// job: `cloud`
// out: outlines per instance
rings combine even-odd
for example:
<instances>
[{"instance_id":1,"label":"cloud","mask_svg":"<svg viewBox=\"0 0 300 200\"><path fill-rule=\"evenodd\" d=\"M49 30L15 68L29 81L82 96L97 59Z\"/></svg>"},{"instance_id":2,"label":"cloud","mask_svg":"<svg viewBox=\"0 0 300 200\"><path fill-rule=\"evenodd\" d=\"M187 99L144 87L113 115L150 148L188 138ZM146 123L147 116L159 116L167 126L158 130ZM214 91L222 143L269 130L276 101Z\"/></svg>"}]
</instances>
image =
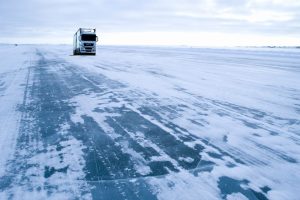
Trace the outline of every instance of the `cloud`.
<instances>
[{"instance_id":1,"label":"cloud","mask_svg":"<svg viewBox=\"0 0 300 200\"><path fill-rule=\"evenodd\" d=\"M38 37L42 38L62 36L60 37L67 37L71 34L79 27L97 27L98 31L106 33L143 32L188 32L192 33L197 32L211 32L228 34L233 33L273 36L291 35L295 37L300 35L300 1L296 0L184 0L149 0L145 1L131 0L92 0L88 1L74 0L53 0L49 1L31 0L23 1L11 0L2 2L0 8L0 25L3 29L0 33L0 42L9 38L23 38Z\"/></svg>"}]
</instances>

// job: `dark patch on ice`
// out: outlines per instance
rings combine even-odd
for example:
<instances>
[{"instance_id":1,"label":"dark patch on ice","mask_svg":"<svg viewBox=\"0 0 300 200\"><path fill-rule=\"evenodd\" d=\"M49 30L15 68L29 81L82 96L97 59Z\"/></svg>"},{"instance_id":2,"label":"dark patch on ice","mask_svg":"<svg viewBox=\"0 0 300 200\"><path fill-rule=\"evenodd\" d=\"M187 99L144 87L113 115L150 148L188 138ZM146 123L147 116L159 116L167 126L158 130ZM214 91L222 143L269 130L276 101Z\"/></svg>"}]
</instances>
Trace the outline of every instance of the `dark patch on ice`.
<instances>
[{"instance_id":1,"label":"dark patch on ice","mask_svg":"<svg viewBox=\"0 0 300 200\"><path fill-rule=\"evenodd\" d=\"M204 148L202 145L198 144L197 143L194 147L194 149L198 151L198 152L202 152L202 151Z\"/></svg>"},{"instance_id":2,"label":"dark patch on ice","mask_svg":"<svg viewBox=\"0 0 300 200\"><path fill-rule=\"evenodd\" d=\"M61 151L64 147L59 144L56 145L56 150L59 151Z\"/></svg>"},{"instance_id":3,"label":"dark patch on ice","mask_svg":"<svg viewBox=\"0 0 300 200\"><path fill-rule=\"evenodd\" d=\"M153 161L148 164L150 167L152 172L148 175L151 176L156 176L165 175L169 173L170 171L179 172L179 170L175 168L171 162L169 161Z\"/></svg>"},{"instance_id":4,"label":"dark patch on ice","mask_svg":"<svg viewBox=\"0 0 300 200\"><path fill-rule=\"evenodd\" d=\"M13 176L5 175L3 176L1 176L0 179L0 191L4 190L9 187L12 183Z\"/></svg>"},{"instance_id":5,"label":"dark patch on ice","mask_svg":"<svg viewBox=\"0 0 300 200\"><path fill-rule=\"evenodd\" d=\"M223 137L223 142L228 142L228 137L229 136L225 135Z\"/></svg>"},{"instance_id":6,"label":"dark patch on ice","mask_svg":"<svg viewBox=\"0 0 300 200\"><path fill-rule=\"evenodd\" d=\"M236 164L235 164L231 162L226 162L226 166L230 168L236 167Z\"/></svg>"},{"instance_id":7,"label":"dark patch on ice","mask_svg":"<svg viewBox=\"0 0 300 200\"><path fill-rule=\"evenodd\" d=\"M0 82L0 91L4 91L5 89L5 83L4 82ZM0 76L0 78L1 78L1 77Z\"/></svg>"},{"instance_id":8,"label":"dark patch on ice","mask_svg":"<svg viewBox=\"0 0 300 200\"><path fill-rule=\"evenodd\" d=\"M68 166L61 168L57 169L53 167L45 166L44 173L44 177L47 178L51 177L51 176L57 172L66 173L67 173L67 171L69 167L70 166Z\"/></svg>"},{"instance_id":9,"label":"dark patch on ice","mask_svg":"<svg viewBox=\"0 0 300 200\"><path fill-rule=\"evenodd\" d=\"M275 136L279 135L279 133L274 131L269 131L269 134L273 136Z\"/></svg>"},{"instance_id":10,"label":"dark patch on ice","mask_svg":"<svg viewBox=\"0 0 300 200\"><path fill-rule=\"evenodd\" d=\"M203 125L200 121L199 123L199 120L188 119L191 120L189 121L196 125L204 127L204 123Z\"/></svg>"},{"instance_id":11,"label":"dark patch on ice","mask_svg":"<svg viewBox=\"0 0 300 200\"><path fill-rule=\"evenodd\" d=\"M199 173L206 172L211 172L216 164L214 162L205 160L201 160L198 164L196 168L190 171L194 173L193 174L197 176Z\"/></svg>"},{"instance_id":12,"label":"dark patch on ice","mask_svg":"<svg viewBox=\"0 0 300 200\"><path fill-rule=\"evenodd\" d=\"M248 187L249 181L247 180L238 180L225 176L221 176L223 177L220 177L218 182L218 186L221 191L221 195L223 199L226 199L228 194L229 195L235 193L240 193L247 197L250 200L268 200L268 198L262 193L256 191Z\"/></svg>"},{"instance_id":13,"label":"dark patch on ice","mask_svg":"<svg viewBox=\"0 0 300 200\"><path fill-rule=\"evenodd\" d=\"M261 135L257 133L253 133L252 135L258 137L263 137Z\"/></svg>"},{"instance_id":14,"label":"dark patch on ice","mask_svg":"<svg viewBox=\"0 0 300 200\"><path fill-rule=\"evenodd\" d=\"M241 120L243 119L240 120L247 126L254 129L259 129L260 128L257 124L249 122L245 120Z\"/></svg>"},{"instance_id":15,"label":"dark patch on ice","mask_svg":"<svg viewBox=\"0 0 300 200\"><path fill-rule=\"evenodd\" d=\"M207 152L208 155L213 158L222 159L222 155L212 152Z\"/></svg>"},{"instance_id":16,"label":"dark patch on ice","mask_svg":"<svg viewBox=\"0 0 300 200\"><path fill-rule=\"evenodd\" d=\"M267 186L262 187L260 189L265 193L269 193L267 192L271 191L271 188Z\"/></svg>"},{"instance_id":17,"label":"dark patch on ice","mask_svg":"<svg viewBox=\"0 0 300 200\"><path fill-rule=\"evenodd\" d=\"M216 113L217 115L221 117L229 116L230 115L220 110L217 112Z\"/></svg>"}]
</instances>

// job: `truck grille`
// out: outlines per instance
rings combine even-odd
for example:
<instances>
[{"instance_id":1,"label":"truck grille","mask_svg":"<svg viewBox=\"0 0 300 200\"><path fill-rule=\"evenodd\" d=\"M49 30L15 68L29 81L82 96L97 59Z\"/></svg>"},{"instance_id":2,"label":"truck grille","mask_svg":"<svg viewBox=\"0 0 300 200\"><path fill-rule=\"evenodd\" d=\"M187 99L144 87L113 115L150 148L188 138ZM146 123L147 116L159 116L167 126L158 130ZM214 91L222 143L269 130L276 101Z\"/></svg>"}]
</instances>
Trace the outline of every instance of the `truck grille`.
<instances>
[{"instance_id":1,"label":"truck grille","mask_svg":"<svg viewBox=\"0 0 300 200\"><path fill-rule=\"evenodd\" d=\"M84 46L88 47L92 47L93 45L93 43L84 43Z\"/></svg>"}]
</instances>

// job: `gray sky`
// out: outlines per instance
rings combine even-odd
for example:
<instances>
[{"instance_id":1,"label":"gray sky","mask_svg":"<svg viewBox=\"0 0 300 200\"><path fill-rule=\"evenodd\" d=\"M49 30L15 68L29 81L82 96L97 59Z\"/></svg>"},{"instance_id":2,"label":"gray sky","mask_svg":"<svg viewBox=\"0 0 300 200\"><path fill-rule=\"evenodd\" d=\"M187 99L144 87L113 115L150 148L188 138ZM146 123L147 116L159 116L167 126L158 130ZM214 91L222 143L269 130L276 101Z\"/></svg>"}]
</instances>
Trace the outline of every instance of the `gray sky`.
<instances>
[{"instance_id":1,"label":"gray sky","mask_svg":"<svg viewBox=\"0 0 300 200\"><path fill-rule=\"evenodd\" d=\"M300 45L300 0L144 0L91 0L87 1L77 0L11 0L0 2L0 43L71 43L73 33L80 27L96 27L102 44L117 44L188 45L211 46L257 45Z\"/></svg>"}]
</instances>

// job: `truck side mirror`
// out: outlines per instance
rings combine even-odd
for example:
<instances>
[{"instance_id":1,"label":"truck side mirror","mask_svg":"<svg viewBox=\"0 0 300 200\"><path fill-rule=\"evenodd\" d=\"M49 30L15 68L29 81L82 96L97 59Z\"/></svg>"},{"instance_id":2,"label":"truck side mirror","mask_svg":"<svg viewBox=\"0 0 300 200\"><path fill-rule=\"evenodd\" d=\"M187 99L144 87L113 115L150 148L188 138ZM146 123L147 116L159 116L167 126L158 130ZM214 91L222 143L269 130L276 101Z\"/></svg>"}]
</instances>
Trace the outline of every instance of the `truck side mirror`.
<instances>
[{"instance_id":1,"label":"truck side mirror","mask_svg":"<svg viewBox=\"0 0 300 200\"><path fill-rule=\"evenodd\" d=\"M96 36L96 42L98 42L98 36Z\"/></svg>"}]
</instances>

